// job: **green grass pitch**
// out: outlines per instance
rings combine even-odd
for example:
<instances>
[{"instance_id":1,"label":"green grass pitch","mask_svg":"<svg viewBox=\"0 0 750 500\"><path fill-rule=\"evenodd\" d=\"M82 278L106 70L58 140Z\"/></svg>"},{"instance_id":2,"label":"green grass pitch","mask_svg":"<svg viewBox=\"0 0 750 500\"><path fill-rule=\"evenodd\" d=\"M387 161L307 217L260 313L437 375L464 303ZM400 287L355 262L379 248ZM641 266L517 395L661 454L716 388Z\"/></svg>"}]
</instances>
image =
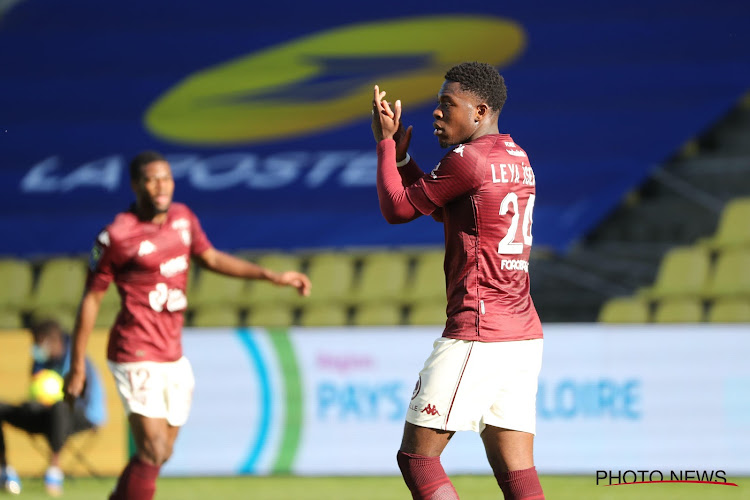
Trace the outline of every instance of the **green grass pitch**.
<instances>
[{"instance_id":1,"label":"green grass pitch","mask_svg":"<svg viewBox=\"0 0 750 500\"><path fill-rule=\"evenodd\" d=\"M195 478L159 478L156 500L235 500L251 498L255 500L379 500L398 499L409 500L410 496L400 477L244 477ZM648 484L604 487L595 485L595 477L591 476L540 476L547 500L667 500L671 499L690 500L750 500L750 478L728 478L729 482L737 483L739 487L695 484ZM105 500L115 483L115 478L93 479L67 478L63 498L79 500ZM469 500L501 499L501 495L492 476L452 476L455 487L462 499ZM23 480L23 493L17 498L27 500L48 499L40 479L27 478ZM16 498L0 493L0 498Z\"/></svg>"}]
</instances>

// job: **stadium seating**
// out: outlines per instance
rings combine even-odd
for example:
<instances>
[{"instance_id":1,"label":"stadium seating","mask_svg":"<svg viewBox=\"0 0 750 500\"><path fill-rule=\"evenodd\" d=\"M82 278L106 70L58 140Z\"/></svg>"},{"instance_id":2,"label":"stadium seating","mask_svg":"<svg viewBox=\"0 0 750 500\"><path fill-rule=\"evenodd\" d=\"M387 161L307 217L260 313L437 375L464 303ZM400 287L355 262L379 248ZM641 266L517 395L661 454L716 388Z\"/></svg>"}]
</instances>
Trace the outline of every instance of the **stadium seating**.
<instances>
[{"instance_id":1,"label":"stadium seating","mask_svg":"<svg viewBox=\"0 0 750 500\"><path fill-rule=\"evenodd\" d=\"M696 246L685 246L672 249L665 255L661 262L656 279L652 287L641 290L639 296L650 299L661 299L675 297L698 297L703 294L709 274L710 266L710 255L706 249Z\"/></svg>"},{"instance_id":2,"label":"stadium seating","mask_svg":"<svg viewBox=\"0 0 750 500\"><path fill-rule=\"evenodd\" d=\"M240 304L254 308L257 306L265 304L277 304L294 305L299 299L298 292L294 288L285 286L283 287L274 285L270 282L257 280L251 280L246 283L244 291L240 297ZM260 257L255 261L258 265L276 272L282 272L291 270L295 270L299 271L301 267L301 259L296 255L280 253L269 253Z\"/></svg>"},{"instance_id":3,"label":"stadium seating","mask_svg":"<svg viewBox=\"0 0 750 500\"><path fill-rule=\"evenodd\" d=\"M407 254L402 252L389 251L371 253L363 257L361 273L352 295L352 302L358 304L380 302L390 302L403 296L409 272L409 259Z\"/></svg>"},{"instance_id":4,"label":"stadium seating","mask_svg":"<svg viewBox=\"0 0 750 500\"><path fill-rule=\"evenodd\" d=\"M55 319L66 330L70 332L74 327L77 309L66 306L61 306L53 307L45 306L45 307L34 308L30 316L31 323L35 323L47 319Z\"/></svg>"},{"instance_id":5,"label":"stadium seating","mask_svg":"<svg viewBox=\"0 0 750 500\"><path fill-rule=\"evenodd\" d=\"M98 328L108 330L114 325L116 319L119 312L119 307L115 308L109 307L102 307L100 309L95 322L95 328Z\"/></svg>"},{"instance_id":6,"label":"stadium seating","mask_svg":"<svg viewBox=\"0 0 750 500\"><path fill-rule=\"evenodd\" d=\"M602 307L599 314L598 321L606 323L645 323L649 322L649 306L647 302L637 297L615 297L606 302Z\"/></svg>"},{"instance_id":7,"label":"stadium seating","mask_svg":"<svg viewBox=\"0 0 750 500\"><path fill-rule=\"evenodd\" d=\"M193 280L193 285L189 291L188 300L189 307L192 309L203 309L210 306L221 305L227 305L238 306L241 302L241 298L246 286L246 280L236 278L205 270L201 270Z\"/></svg>"},{"instance_id":8,"label":"stadium seating","mask_svg":"<svg viewBox=\"0 0 750 500\"><path fill-rule=\"evenodd\" d=\"M119 310L121 305L121 301L119 293L117 287L114 283L111 283L108 288L101 302L100 309L112 309Z\"/></svg>"},{"instance_id":9,"label":"stadium seating","mask_svg":"<svg viewBox=\"0 0 750 500\"><path fill-rule=\"evenodd\" d=\"M750 247L750 197L732 199L724 208L721 215L716 233L710 238L703 241L704 244L713 249L726 249L741 246Z\"/></svg>"},{"instance_id":10,"label":"stadium seating","mask_svg":"<svg viewBox=\"0 0 750 500\"><path fill-rule=\"evenodd\" d=\"M291 306L282 304L266 304L260 306L252 307L249 312L246 322L248 326L261 327L290 327L294 322L294 310Z\"/></svg>"},{"instance_id":11,"label":"stadium seating","mask_svg":"<svg viewBox=\"0 0 750 500\"><path fill-rule=\"evenodd\" d=\"M242 326L239 312L237 308L229 304L221 305L205 305L195 310L192 315L191 327L238 327Z\"/></svg>"},{"instance_id":12,"label":"stadium seating","mask_svg":"<svg viewBox=\"0 0 750 500\"><path fill-rule=\"evenodd\" d=\"M404 302L411 303L433 301L446 301L446 293L445 277L443 269L444 250L440 249L417 254L413 278L404 291Z\"/></svg>"},{"instance_id":13,"label":"stadium seating","mask_svg":"<svg viewBox=\"0 0 750 500\"><path fill-rule=\"evenodd\" d=\"M446 303L444 299L443 301L432 301L416 303L411 306L408 317L408 324L413 325L445 325L446 319Z\"/></svg>"},{"instance_id":14,"label":"stadium seating","mask_svg":"<svg viewBox=\"0 0 750 500\"><path fill-rule=\"evenodd\" d=\"M346 306L331 304L310 304L303 309L300 321L300 325L309 327L332 326L345 326L348 322L348 314Z\"/></svg>"},{"instance_id":15,"label":"stadium seating","mask_svg":"<svg viewBox=\"0 0 750 500\"><path fill-rule=\"evenodd\" d=\"M86 265L84 260L80 259L62 257L49 259L42 265L33 297L32 308L36 310L53 308L58 309L63 309L67 308L75 310L79 304L84 287L86 274Z\"/></svg>"},{"instance_id":16,"label":"stadium seating","mask_svg":"<svg viewBox=\"0 0 750 500\"><path fill-rule=\"evenodd\" d=\"M700 299L682 297L676 298L666 299L658 303L654 315L654 323L694 323L703 321L703 305Z\"/></svg>"},{"instance_id":17,"label":"stadium seating","mask_svg":"<svg viewBox=\"0 0 750 500\"><path fill-rule=\"evenodd\" d=\"M711 306L708 312L707 321L714 323L750 323L750 299L728 298L722 298L715 301Z\"/></svg>"},{"instance_id":18,"label":"stadium seating","mask_svg":"<svg viewBox=\"0 0 750 500\"><path fill-rule=\"evenodd\" d=\"M342 252L321 252L311 256L308 262L307 273L313 285L311 296L303 300L307 302L345 303L350 296L354 277L354 260L350 253Z\"/></svg>"},{"instance_id":19,"label":"stadium seating","mask_svg":"<svg viewBox=\"0 0 750 500\"><path fill-rule=\"evenodd\" d=\"M387 326L398 325L402 323L402 315L401 306L396 303L385 303L378 302L374 303L368 303L360 305L356 310L354 316L354 324L358 326L379 326L377 325Z\"/></svg>"},{"instance_id":20,"label":"stadium seating","mask_svg":"<svg viewBox=\"0 0 750 500\"><path fill-rule=\"evenodd\" d=\"M294 289L256 281L247 281L203 271L190 281L188 325L198 327L240 327L244 325L260 327L319 326L344 326L445 325L445 287L442 267L443 250L377 251L369 254L346 251L324 251L306 256L306 263L300 255L281 253L265 254L256 260L260 265L278 271L294 269L307 271L313 283L313 295L307 298L300 298ZM717 248L711 265L712 251L707 244L672 248L663 256L654 284L632 296L611 298L599 309L597 321L609 323L750 322L750 248L737 245ZM20 328L40 319L54 317L68 329L72 329L85 278L85 263L80 259L61 257L40 262L36 288L32 286L33 267L30 262L16 259L0 259L0 275L5 282L17 285L18 293L0 294L0 328ZM114 283L105 294L95 326L108 329L114 322L121 303Z\"/></svg>"},{"instance_id":21,"label":"stadium seating","mask_svg":"<svg viewBox=\"0 0 750 500\"><path fill-rule=\"evenodd\" d=\"M23 320L21 315L17 310L7 309L2 309L0 312L0 329L15 329L23 327Z\"/></svg>"},{"instance_id":22,"label":"stadium seating","mask_svg":"<svg viewBox=\"0 0 750 500\"><path fill-rule=\"evenodd\" d=\"M4 310L8 309L18 311L26 309L31 295L33 280L32 266L27 261L16 259L0 259L0 283L2 283L2 287L0 287L0 310Z\"/></svg>"},{"instance_id":23,"label":"stadium seating","mask_svg":"<svg viewBox=\"0 0 750 500\"><path fill-rule=\"evenodd\" d=\"M713 272L707 284L704 295L710 298L742 296L750 299L750 247L746 248L737 247L721 252L717 258ZM750 220L746 223L750 226Z\"/></svg>"}]
</instances>

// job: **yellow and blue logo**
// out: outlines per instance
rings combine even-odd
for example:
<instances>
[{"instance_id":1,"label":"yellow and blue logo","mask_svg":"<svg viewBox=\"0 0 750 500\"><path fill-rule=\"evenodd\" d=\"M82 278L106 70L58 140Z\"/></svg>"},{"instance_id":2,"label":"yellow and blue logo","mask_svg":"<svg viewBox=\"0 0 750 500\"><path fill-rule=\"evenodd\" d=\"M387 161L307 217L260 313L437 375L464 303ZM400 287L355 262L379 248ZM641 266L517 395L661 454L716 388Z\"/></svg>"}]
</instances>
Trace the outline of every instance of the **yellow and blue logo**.
<instances>
[{"instance_id":1,"label":"yellow and blue logo","mask_svg":"<svg viewBox=\"0 0 750 500\"><path fill-rule=\"evenodd\" d=\"M506 66L518 57L525 45L525 32L519 24L510 20L489 16L452 15L448 16L427 16L347 25L286 42L192 74L157 99L146 112L145 125L151 133L165 141L202 146L222 146L272 141L308 135L329 130L369 117L372 86L377 83L393 97L401 99L405 106L418 106L436 99L437 91L447 69L463 61L483 61L498 67Z\"/></svg>"}]
</instances>

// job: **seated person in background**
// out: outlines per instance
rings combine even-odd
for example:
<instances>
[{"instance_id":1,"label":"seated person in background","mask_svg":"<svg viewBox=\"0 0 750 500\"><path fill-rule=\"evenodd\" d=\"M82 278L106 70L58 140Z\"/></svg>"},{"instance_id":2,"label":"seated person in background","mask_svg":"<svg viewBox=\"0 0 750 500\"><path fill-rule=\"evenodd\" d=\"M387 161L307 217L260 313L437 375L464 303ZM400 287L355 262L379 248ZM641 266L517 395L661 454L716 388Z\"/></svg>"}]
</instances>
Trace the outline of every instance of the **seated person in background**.
<instances>
[{"instance_id":1,"label":"seated person in background","mask_svg":"<svg viewBox=\"0 0 750 500\"><path fill-rule=\"evenodd\" d=\"M60 453L68 437L80 431L101 426L106 418L106 409L103 385L93 365L87 358L86 363L87 384L82 396L73 407L63 401L62 378L70 366L70 338L54 320L45 320L34 325L31 330L33 338L32 354L33 358L31 400L18 405L12 405L0 402L0 481L8 492L18 494L21 490L20 480L16 472L7 462L5 442L2 431L2 423L6 423L30 433L45 435L51 450L50 462L44 478L46 490L53 496L61 495L64 477L59 465Z\"/></svg>"}]
</instances>

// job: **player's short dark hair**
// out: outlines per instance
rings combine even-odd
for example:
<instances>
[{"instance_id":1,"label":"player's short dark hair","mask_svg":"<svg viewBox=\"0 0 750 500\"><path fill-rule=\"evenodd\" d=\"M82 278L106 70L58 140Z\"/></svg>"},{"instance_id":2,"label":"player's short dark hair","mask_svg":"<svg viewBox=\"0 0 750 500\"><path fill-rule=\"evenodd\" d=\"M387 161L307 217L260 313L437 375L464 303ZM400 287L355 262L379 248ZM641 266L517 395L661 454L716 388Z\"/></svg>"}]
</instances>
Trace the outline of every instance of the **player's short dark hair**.
<instances>
[{"instance_id":1,"label":"player's short dark hair","mask_svg":"<svg viewBox=\"0 0 750 500\"><path fill-rule=\"evenodd\" d=\"M155 151L143 151L135 156L130 163L130 175L131 181L136 181L141 177L142 171L142 167L151 163L158 161L166 161L166 159L159 153Z\"/></svg>"},{"instance_id":2,"label":"player's short dark hair","mask_svg":"<svg viewBox=\"0 0 750 500\"><path fill-rule=\"evenodd\" d=\"M486 63L474 62L465 62L452 67L445 75L445 79L459 83L462 89L473 93L484 101L496 112L500 112L507 98L507 89L503 78L494 67Z\"/></svg>"},{"instance_id":3,"label":"player's short dark hair","mask_svg":"<svg viewBox=\"0 0 750 500\"><path fill-rule=\"evenodd\" d=\"M62 328L58 321L50 318L46 318L35 322L30 326L31 333L34 339L42 339L52 335L63 335L64 333Z\"/></svg>"}]
</instances>

